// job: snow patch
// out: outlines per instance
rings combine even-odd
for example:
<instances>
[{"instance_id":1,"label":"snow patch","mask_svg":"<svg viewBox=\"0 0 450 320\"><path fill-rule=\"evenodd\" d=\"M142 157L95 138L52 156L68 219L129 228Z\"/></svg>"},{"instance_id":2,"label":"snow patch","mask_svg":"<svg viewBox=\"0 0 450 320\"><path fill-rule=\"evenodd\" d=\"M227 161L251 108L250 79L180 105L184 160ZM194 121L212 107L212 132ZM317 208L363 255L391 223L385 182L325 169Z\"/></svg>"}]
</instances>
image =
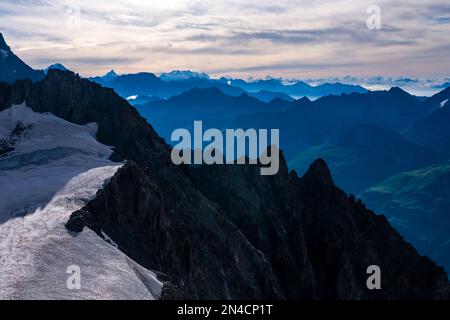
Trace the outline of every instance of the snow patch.
<instances>
[{"instance_id":1,"label":"snow patch","mask_svg":"<svg viewBox=\"0 0 450 320\"><path fill-rule=\"evenodd\" d=\"M443 108L447 103L449 99L447 99L443 101L440 103L440 108Z\"/></svg>"},{"instance_id":2,"label":"snow patch","mask_svg":"<svg viewBox=\"0 0 450 320\"><path fill-rule=\"evenodd\" d=\"M209 77L207 74L198 72L194 72L189 70L174 70L172 71L167 73L163 73L159 76L161 80L170 82L171 81L184 81L188 80L192 78L209 79Z\"/></svg>"},{"instance_id":3,"label":"snow patch","mask_svg":"<svg viewBox=\"0 0 450 320\"><path fill-rule=\"evenodd\" d=\"M75 235L64 227L72 212L79 209L91 199L107 180L111 178L121 165L110 161L111 148L98 142L95 138L96 126L92 124L81 126L66 121L48 113L36 113L22 104L0 112L0 136L8 137L19 122L32 125L27 134L15 141L14 150L0 158L0 299L158 299L161 293L162 284L152 272L140 266L119 250L113 240L103 232L103 239L87 228L82 232ZM68 268L74 265L80 268L81 289L68 289L67 282L69 277Z\"/></svg>"}]
</instances>

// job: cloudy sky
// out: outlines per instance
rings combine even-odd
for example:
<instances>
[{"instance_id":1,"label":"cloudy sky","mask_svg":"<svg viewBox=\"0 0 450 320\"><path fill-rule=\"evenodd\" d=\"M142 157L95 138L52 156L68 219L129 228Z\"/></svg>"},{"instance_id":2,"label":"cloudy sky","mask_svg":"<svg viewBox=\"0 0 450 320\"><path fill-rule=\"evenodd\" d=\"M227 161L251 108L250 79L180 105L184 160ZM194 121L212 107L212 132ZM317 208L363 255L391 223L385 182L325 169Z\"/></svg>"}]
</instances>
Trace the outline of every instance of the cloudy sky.
<instances>
[{"instance_id":1,"label":"cloudy sky","mask_svg":"<svg viewBox=\"0 0 450 320\"><path fill-rule=\"evenodd\" d=\"M57 61L85 76L102 74L113 68L120 73L143 71L160 72L176 69L189 69L219 75L263 77L267 75L289 78L321 77L350 75L357 76L374 76L446 77L450 75L450 3L446 0L279 0L275 1L235 0L205 0L201 1L155 0L146 1L102 0L78 1L54 0L0 0L0 30L14 51L34 68L43 68ZM380 7L381 29L368 29L367 21L373 13L366 13L370 4Z\"/></svg>"}]
</instances>

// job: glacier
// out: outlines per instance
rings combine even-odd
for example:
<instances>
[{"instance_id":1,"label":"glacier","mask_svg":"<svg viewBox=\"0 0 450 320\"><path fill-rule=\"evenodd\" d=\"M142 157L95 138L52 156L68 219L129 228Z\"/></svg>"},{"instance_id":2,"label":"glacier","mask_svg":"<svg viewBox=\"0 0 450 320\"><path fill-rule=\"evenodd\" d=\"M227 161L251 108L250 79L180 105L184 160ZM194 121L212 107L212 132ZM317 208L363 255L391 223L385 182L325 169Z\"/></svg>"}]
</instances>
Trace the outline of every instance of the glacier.
<instances>
[{"instance_id":1,"label":"glacier","mask_svg":"<svg viewBox=\"0 0 450 320\"><path fill-rule=\"evenodd\" d=\"M123 253L104 231L100 232L103 237L86 228L80 233L73 233L64 227L73 211L80 209L114 174L123 163L110 162L111 148L96 141L97 124L76 125L48 113L37 113L24 105L16 105L0 112L0 119L0 155L0 299L159 299L163 285L153 272L139 265ZM68 273L74 265L79 269L80 288L72 288L67 283L72 274Z\"/></svg>"}]
</instances>

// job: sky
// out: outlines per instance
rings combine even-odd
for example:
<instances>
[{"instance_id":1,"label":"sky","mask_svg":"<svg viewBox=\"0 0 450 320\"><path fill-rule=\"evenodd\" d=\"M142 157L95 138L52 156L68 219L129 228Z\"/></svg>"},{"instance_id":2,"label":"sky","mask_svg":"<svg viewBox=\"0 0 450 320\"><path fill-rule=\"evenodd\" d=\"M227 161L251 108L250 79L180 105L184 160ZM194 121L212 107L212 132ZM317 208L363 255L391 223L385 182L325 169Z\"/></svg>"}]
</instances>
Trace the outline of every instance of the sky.
<instances>
[{"instance_id":1,"label":"sky","mask_svg":"<svg viewBox=\"0 0 450 320\"><path fill-rule=\"evenodd\" d=\"M348 75L364 77L373 76L450 77L450 2L446 0L284 0L270 1L240 0L221 0L187 1L175 0L153 1L93 0L85 1L49 0L0 0L0 31L16 54L34 68L43 68L57 62L85 76L102 75L112 68L119 73L147 71L157 73L178 69L201 71L217 76L251 77L258 78L268 76L288 78L336 77Z\"/></svg>"}]
</instances>

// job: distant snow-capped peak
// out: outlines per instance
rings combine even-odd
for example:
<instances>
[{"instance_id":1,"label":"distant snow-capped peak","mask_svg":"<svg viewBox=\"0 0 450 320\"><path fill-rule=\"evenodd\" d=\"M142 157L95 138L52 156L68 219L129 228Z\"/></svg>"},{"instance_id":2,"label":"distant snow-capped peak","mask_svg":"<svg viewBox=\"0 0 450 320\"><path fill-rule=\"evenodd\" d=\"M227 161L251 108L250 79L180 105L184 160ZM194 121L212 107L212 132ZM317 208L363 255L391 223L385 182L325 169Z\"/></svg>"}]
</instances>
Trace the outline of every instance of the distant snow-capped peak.
<instances>
[{"instance_id":1,"label":"distant snow-capped peak","mask_svg":"<svg viewBox=\"0 0 450 320\"><path fill-rule=\"evenodd\" d=\"M205 73L196 72L188 70L173 70L173 71L166 73L162 73L159 78L165 81L180 81L187 80L191 78L194 78L209 79L209 76Z\"/></svg>"}]
</instances>

